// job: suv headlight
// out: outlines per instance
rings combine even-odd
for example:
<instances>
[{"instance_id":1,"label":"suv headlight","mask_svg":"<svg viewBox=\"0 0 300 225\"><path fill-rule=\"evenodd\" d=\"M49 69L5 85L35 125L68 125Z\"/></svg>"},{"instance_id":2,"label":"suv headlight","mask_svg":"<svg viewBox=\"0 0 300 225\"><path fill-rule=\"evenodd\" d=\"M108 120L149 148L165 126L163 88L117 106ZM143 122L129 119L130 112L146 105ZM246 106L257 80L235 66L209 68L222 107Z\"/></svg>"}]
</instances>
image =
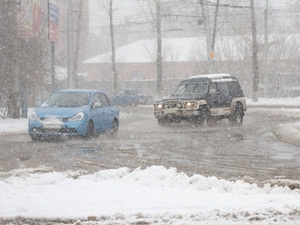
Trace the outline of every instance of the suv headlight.
<instances>
[{"instance_id":1,"label":"suv headlight","mask_svg":"<svg viewBox=\"0 0 300 225\"><path fill-rule=\"evenodd\" d=\"M39 121L40 119L36 114L36 112L34 111L30 114L29 119L31 120L35 120Z\"/></svg>"},{"instance_id":2,"label":"suv headlight","mask_svg":"<svg viewBox=\"0 0 300 225\"><path fill-rule=\"evenodd\" d=\"M69 122L79 121L83 119L84 117L84 113L82 112L77 113L75 116L74 116L68 119Z\"/></svg>"},{"instance_id":3,"label":"suv headlight","mask_svg":"<svg viewBox=\"0 0 300 225\"><path fill-rule=\"evenodd\" d=\"M189 101L191 102L186 102L185 106L186 104L186 108L191 109L197 109L198 107L198 103L195 101Z\"/></svg>"},{"instance_id":4,"label":"suv headlight","mask_svg":"<svg viewBox=\"0 0 300 225\"><path fill-rule=\"evenodd\" d=\"M163 109L163 104L155 104L154 107L155 105L155 109Z\"/></svg>"}]
</instances>

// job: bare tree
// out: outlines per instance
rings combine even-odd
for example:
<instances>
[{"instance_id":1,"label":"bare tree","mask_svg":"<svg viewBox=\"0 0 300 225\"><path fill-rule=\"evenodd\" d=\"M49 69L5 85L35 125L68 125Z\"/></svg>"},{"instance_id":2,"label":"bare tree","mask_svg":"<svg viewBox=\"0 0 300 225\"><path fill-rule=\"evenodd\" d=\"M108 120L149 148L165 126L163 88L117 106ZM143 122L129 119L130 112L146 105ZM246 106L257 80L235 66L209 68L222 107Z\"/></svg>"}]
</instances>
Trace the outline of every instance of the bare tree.
<instances>
[{"instance_id":1,"label":"bare tree","mask_svg":"<svg viewBox=\"0 0 300 225\"><path fill-rule=\"evenodd\" d=\"M1 107L0 115L1 117L20 118L20 112L24 110L24 116L26 116L27 110L27 104L33 104L38 95L40 89L44 91L50 89L49 83L45 82L45 78L49 73L50 69L49 56L49 46L47 39L47 35L40 34L35 37L25 38L19 34L18 30L19 26L17 18L17 14L18 6L15 1L0 0L0 52L1 56L0 73L0 109Z\"/></svg>"},{"instance_id":2,"label":"bare tree","mask_svg":"<svg viewBox=\"0 0 300 225\"><path fill-rule=\"evenodd\" d=\"M5 107L7 110L7 115L12 118L20 118L19 97L19 84L18 69L16 66L19 60L18 48L21 43L17 37L17 17L16 19L17 6L15 2L11 1L8 2L3 0L1 2L1 40L0 38L1 43L0 47L1 51L1 61L2 59L1 68L1 98L5 103Z\"/></svg>"},{"instance_id":3,"label":"bare tree","mask_svg":"<svg viewBox=\"0 0 300 225\"><path fill-rule=\"evenodd\" d=\"M213 23L212 34L211 32L209 16L209 8L207 3L202 0L200 0L202 18L205 32L206 39L207 53L207 57L209 61L209 72L213 72L214 70L214 63L215 45L217 33L218 20L219 14L219 10L220 0L217 0L216 4L215 5L214 19Z\"/></svg>"},{"instance_id":4,"label":"bare tree","mask_svg":"<svg viewBox=\"0 0 300 225\"><path fill-rule=\"evenodd\" d=\"M118 91L118 74L116 64L116 52L115 41L114 22L114 13L116 9L114 6L113 1L114 0L104 0L106 1L102 1L104 9L105 9L109 17L109 29L110 37L111 55L111 69L113 76L113 91L115 95Z\"/></svg>"}]
</instances>

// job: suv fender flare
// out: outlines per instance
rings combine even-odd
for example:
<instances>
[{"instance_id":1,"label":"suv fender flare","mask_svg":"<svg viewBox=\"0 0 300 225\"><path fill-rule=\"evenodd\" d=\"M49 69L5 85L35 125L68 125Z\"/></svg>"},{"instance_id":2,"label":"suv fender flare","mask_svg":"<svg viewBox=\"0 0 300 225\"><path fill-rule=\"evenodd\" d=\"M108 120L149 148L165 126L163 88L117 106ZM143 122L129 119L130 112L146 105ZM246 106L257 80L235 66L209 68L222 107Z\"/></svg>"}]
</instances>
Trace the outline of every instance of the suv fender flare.
<instances>
[{"instance_id":1,"label":"suv fender flare","mask_svg":"<svg viewBox=\"0 0 300 225\"><path fill-rule=\"evenodd\" d=\"M200 100L199 102L198 100L199 109L202 107L207 107L208 109L208 103L204 100Z\"/></svg>"},{"instance_id":2,"label":"suv fender flare","mask_svg":"<svg viewBox=\"0 0 300 225\"><path fill-rule=\"evenodd\" d=\"M231 103L230 108L231 112L234 112L235 111L237 106L240 105L242 106L244 113L246 110L246 102L245 98L241 97L242 98L233 98Z\"/></svg>"}]
</instances>

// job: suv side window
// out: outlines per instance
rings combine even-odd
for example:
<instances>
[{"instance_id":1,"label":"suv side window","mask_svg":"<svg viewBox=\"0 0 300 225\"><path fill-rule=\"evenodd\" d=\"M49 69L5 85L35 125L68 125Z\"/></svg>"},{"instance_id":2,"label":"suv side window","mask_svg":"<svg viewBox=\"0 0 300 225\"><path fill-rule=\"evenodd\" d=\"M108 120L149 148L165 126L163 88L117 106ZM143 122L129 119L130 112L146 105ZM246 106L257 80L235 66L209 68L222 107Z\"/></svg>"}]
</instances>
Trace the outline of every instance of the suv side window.
<instances>
[{"instance_id":1,"label":"suv side window","mask_svg":"<svg viewBox=\"0 0 300 225\"><path fill-rule=\"evenodd\" d=\"M242 97L244 96L239 84L237 81L232 81L234 82L227 82L227 86L229 91L230 96L235 97Z\"/></svg>"},{"instance_id":2,"label":"suv side window","mask_svg":"<svg viewBox=\"0 0 300 225\"><path fill-rule=\"evenodd\" d=\"M217 88L216 83L211 83L209 86L209 94L217 94L218 92L217 93Z\"/></svg>"},{"instance_id":3,"label":"suv side window","mask_svg":"<svg viewBox=\"0 0 300 225\"><path fill-rule=\"evenodd\" d=\"M225 95L228 96L229 94L228 88L227 87L225 83L223 82L218 82L217 85L219 91L221 95Z\"/></svg>"}]
</instances>

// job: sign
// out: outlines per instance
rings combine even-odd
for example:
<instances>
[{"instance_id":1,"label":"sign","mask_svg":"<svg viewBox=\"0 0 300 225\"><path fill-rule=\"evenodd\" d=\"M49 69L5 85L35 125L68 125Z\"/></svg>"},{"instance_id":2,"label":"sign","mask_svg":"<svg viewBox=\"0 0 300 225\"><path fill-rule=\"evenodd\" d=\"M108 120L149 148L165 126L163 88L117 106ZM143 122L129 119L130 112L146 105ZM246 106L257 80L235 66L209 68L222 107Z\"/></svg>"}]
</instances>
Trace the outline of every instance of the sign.
<instances>
[{"instance_id":1,"label":"sign","mask_svg":"<svg viewBox=\"0 0 300 225\"><path fill-rule=\"evenodd\" d=\"M215 53L211 51L208 56L209 56L209 59L212 60L213 60L215 56L214 54Z\"/></svg>"},{"instance_id":2,"label":"sign","mask_svg":"<svg viewBox=\"0 0 300 225\"><path fill-rule=\"evenodd\" d=\"M49 0L48 13L49 17L48 22L49 20L48 35L48 39L53 42L57 43L58 42L58 38L59 20L59 13L58 0Z\"/></svg>"},{"instance_id":3,"label":"sign","mask_svg":"<svg viewBox=\"0 0 300 225\"><path fill-rule=\"evenodd\" d=\"M36 37L40 33L41 27L41 7L40 0L25 0L19 2L19 6L18 15L17 15L19 27L18 28L18 36L22 38L29 38Z\"/></svg>"}]
</instances>

